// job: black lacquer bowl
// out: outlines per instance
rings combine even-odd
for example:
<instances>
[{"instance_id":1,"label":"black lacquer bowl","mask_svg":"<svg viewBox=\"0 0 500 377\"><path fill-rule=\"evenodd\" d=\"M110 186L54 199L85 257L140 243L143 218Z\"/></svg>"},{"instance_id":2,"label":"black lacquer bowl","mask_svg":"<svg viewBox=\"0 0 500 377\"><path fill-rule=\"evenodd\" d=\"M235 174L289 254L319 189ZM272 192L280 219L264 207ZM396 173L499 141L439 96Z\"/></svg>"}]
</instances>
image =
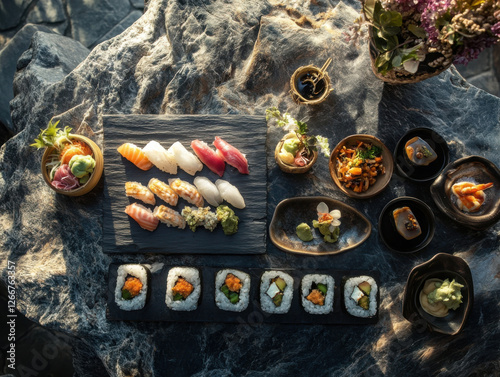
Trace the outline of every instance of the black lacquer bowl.
<instances>
[{"instance_id":1,"label":"black lacquer bowl","mask_svg":"<svg viewBox=\"0 0 500 377\"><path fill-rule=\"evenodd\" d=\"M472 274L469 267L463 259L455 256L443 253L439 253L428 261L413 268L408 277L404 292L403 301L403 316L410 322L417 324L423 321L426 323L429 330L449 335L455 335L461 331L472 308L474 299ZM450 310L446 317L435 317L429 314L422 309L419 299L419 295L424 286L425 281L433 278L454 280L464 286L461 290L463 302L457 310Z\"/></svg>"},{"instance_id":2,"label":"black lacquer bowl","mask_svg":"<svg viewBox=\"0 0 500 377\"><path fill-rule=\"evenodd\" d=\"M370 222L367 218L354 208L342 202L326 197L297 197L283 200L276 207L269 229L270 238L273 244L280 249L287 252L309 255L324 255L337 254L354 248L362 244L370 235L372 226ZM321 201L328 205L330 211L336 209L341 211L341 218L340 233L338 241L334 243L328 243L323 240L323 237L318 230L313 228L312 221L318 219L316 207ZM311 227L314 237L313 241L305 242L300 240L296 234L296 227L301 223L307 223Z\"/></svg>"},{"instance_id":3,"label":"black lacquer bowl","mask_svg":"<svg viewBox=\"0 0 500 377\"><path fill-rule=\"evenodd\" d=\"M412 253L420 250L427 246L431 241L434 235L435 227L435 218L433 213L427 204L420 200L412 197L400 197L390 201L383 209L379 217L378 229L380 238L387 247L394 251L404 253ZM398 233L393 218L393 210L406 206L411 209L421 228L421 234L412 240L407 240Z\"/></svg>"},{"instance_id":4,"label":"black lacquer bowl","mask_svg":"<svg viewBox=\"0 0 500 377\"><path fill-rule=\"evenodd\" d=\"M433 183L430 188L431 193L434 201L441 211L455 221L473 229L484 229L494 224L500 220L500 171L494 163L480 156L468 156L455 161L447 166L440 175ZM485 201L478 211L471 213L465 212L459 209L456 203L456 199L452 192L452 186L456 183L471 179L478 183L486 183L493 182L493 186L484 191L485 195Z\"/></svg>"},{"instance_id":5,"label":"black lacquer bowl","mask_svg":"<svg viewBox=\"0 0 500 377\"><path fill-rule=\"evenodd\" d=\"M416 128L408 131L398 142L394 151L394 160L398 174L413 181L420 182L426 182L436 178L449 162L449 150L446 141L437 133L431 129L427 128ZM410 139L417 136L426 141L429 145L437 154L437 158L427 166L418 166L410 162L406 154L405 145Z\"/></svg>"}]
</instances>

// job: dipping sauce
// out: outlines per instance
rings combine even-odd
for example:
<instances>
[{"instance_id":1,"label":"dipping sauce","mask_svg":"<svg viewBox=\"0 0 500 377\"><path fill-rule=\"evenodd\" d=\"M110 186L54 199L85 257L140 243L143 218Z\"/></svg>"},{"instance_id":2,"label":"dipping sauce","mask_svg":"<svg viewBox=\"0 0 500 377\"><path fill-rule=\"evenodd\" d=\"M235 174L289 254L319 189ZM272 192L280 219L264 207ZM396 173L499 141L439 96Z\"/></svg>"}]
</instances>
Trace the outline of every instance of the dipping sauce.
<instances>
[{"instance_id":1,"label":"dipping sauce","mask_svg":"<svg viewBox=\"0 0 500 377\"><path fill-rule=\"evenodd\" d=\"M326 84L324 79L322 78L318 80L318 73L314 72L307 72L299 77L297 80L296 85L297 90L301 96L308 100L313 100L321 97L326 89Z\"/></svg>"}]
</instances>

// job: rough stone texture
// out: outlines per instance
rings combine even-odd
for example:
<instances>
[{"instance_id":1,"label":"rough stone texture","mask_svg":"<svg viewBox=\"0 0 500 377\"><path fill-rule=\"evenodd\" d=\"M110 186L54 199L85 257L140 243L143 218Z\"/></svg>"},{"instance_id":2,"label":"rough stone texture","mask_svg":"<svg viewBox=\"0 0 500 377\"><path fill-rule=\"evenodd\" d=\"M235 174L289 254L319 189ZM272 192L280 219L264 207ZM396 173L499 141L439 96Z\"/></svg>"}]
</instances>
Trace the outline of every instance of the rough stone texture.
<instances>
[{"instance_id":1,"label":"rough stone texture","mask_svg":"<svg viewBox=\"0 0 500 377\"><path fill-rule=\"evenodd\" d=\"M16 26L20 21L22 16L25 11L34 0L10 0L8 1L0 1L0 30L5 30Z\"/></svg>"},{"instance_id":2,"label":"rough stone texture","mask_svg":"<svg viewBox=\"0 0 500 377\"><path fill-rule=\"evenodd\" d=\"M395 176L382 195L366 201L351 200L335 189L328 172L327 159L321 156L311 174L297 177L286 176L276 167L271 154L283 132L269 128L268 141L268 222L277 203L286 197L321 194L344 201L360 210L374 225L373 234L360 248L332 257L301 257L284 253L268 244L267 255L255 257L171 256L146 255L106 257L102 252L102 186L83 198L58 197L44 184L39 169L41 154L27 147L52 116L91 135L102 145L102 115L108 113L241 113L264 117L265 108L273 105L308 123L312 131L329 137L332 146L349 133L370 133L381 137L391 150L406 129L422 126L433 128L448 141L451 160L477 153L500 165L499 99L466 83L454 68L419 84L400 86L386 85L372 76L366 45L357 50L344 42L342 32L357 16L357 12L341 3L326 1L297 1L291 6L272 1L198 1L150 0L145 15L122 34L97 46L83 63L59 81L36 80L27 69L19 73L16 82L27 84L12 102L13 121L19 133L0 148L0 262L2 279L6 281L6 260L16 261L18 309L28 317L42 324L80 337L97 352L111 376L158 376L163 374L206 376L239 375L303 375L367 376L493 375L498 369L500 343L498 329L500 286L497 276L500 267L498 238L500 224L480 233L456 225L440 212L429 197L428 186L416 185ZM381 274L380 322L376 325L360 327L265 325L258 317L242 318L242 325L176 323L172 324L113 322L106 321L107 271L110 261L192 265L197 266L322 268L341 269L378 269ZM475 303L464 331L453 338L428 333L422 326L411 326L401 315L401 300L406 279L411 268L444 250L468 261L474 278ZM390 199L406 194L426 200L436 215L436 235L428 248L412 256L393 254L381 245L376 230L378 214ZM289 79L295 68L312 63L320 66L329 57L333 58L329 71L335 89L321 106L307 107L295 105L289 97Z\"/></svg>"},{"instance_id":3,"label":"rough stone texture","mask_svg":"<svg viewBox=\"0 0 500 377\"><path fill-rule=\"evenodd\" d=\"M27 17L27 22L32 23L55 23L64 21L66 18L61 0L38 0L38 1Z\"/></svg>"},{"instance_id":4,"label":"rough stone texture","mask_svg":"<svg viewBox=\"0 0 500 377\"><path fill-rule=\"evenodd\" d=\"M30 45L33 34L38 31L50 32L50 29L40 25L34 25L28 24L21 29L11 41L6 45L4 49L0 50L0 132L4 132L10 134L15 133L11 120L9 103L13 97L13 91L12 84L16 68L18 58L27 50Z\"/></svg>"},{"instance_id":5,"label":"rough stone texture","mask_svg":"<svg viewBox=\"0 0 500 377\"><path fill-rule=\"evenodd\" d=\"M493 95L500 96L500 86L496 76L493 71L487 71L469 78L467 79L470 84L482 89Z\"/></svg>"},{"instance_id":6,"label":"rough stone texture","mask_svg":"<svg viewBox=\"0 0 500 377\"><path fill-rule=\"evenodd\" d=\"M72 21L72 28L71 37L80 42L86 47L90 47L100 38L127 16L130 10L131 6L128 0L107 0L99 1L97 7L91 2L83 2L80 0L67 0L67 6L68 14Z\"/></svg>"},{"instance_id":7,"label":"rough stone texture","mask_svg":"<svg viewBox=\"0 0 500 377\"><path fill-rule=\"evenodd\" d=\"M131 4L134 8L140 9L144 9L145 5L145 1L143 0L130 0Z\"/></svg>"},{"instance_id":8,"label":"rough stone texture","mask_svg":"<svg viewBox=\"0 0 500 377\"><path fill-rule=\"evenodd\" d=\"M96 45L114 37L120 34L124 31L129 27L142 16L143 12L138 10L135 10L130 13L107 33L95 43Z\"/></svg>"}]
</instances>

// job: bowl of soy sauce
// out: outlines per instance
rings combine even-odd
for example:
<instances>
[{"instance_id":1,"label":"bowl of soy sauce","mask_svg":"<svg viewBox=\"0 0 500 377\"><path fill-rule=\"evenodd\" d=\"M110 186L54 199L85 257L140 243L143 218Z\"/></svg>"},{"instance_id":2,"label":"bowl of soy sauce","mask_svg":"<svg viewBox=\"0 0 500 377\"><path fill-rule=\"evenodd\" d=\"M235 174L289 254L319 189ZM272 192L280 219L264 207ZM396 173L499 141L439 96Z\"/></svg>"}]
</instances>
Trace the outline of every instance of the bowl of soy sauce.
<instances>
[{"instance_id":1,"label":"bowl of soy sauce","mask_svg":"<svg viewBox=\"0 0 500 377\"><path fill-rule=\"evenodd\" d=\"M318 68L317 66L311 65L299 67L292 76L290 82L291 90L291 94L294 101L299 104L304 104L313 105L318 104L324 101L332 90L331 87L331 81L326 70L327 62L322 68Z\"/></svg>"}]
</instances>

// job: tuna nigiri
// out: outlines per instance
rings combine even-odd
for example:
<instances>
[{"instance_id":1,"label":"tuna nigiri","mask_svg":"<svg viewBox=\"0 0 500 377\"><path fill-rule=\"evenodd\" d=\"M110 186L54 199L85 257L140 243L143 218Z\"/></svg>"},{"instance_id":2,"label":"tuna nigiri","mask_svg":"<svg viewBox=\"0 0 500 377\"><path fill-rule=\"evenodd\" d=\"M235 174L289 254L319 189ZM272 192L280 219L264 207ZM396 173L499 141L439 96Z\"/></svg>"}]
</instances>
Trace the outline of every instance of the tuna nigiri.
<instances>
[{"instance_id":1,"label":"tuna nigiri","mask_svg":"<svg viewBox=\"0 0 500 377\"><path fill-rule=\"evenodd\" d=\"M142 149L131 143L126 143L117 148L117 149L120 154L139 168L143 170L149 170L153 165L142 150Z\"/></svg>"},{"instance_id":2,"label":"tuna nigiri","mask_svg":"<svg viewBox=\"0 0 500 377\"><path fill-rule=\"evenodd\" d=\"M237 188L233 185L226 181L219 178L215 183L215 184L219 191L222 198L229 203L235 207L241 209L245 208L245 202L241 194Z\"/></svg>"},{"instance_id":3,"label":"tuna nigiri","mask_svg":"<svg viewBox=\"0 0 500 377\"><path fill-rule=\"evenodd\" d=\"M196 172L203 170L203 165L197 157L192 153L187 150L181 143L177 141L169 148L169 152L173 153L178 166L189 174L194 176Z\"/></svg>"},{"instance_id":4,"label":"tuna nigiri","mask_svg":"<svg viewBox=\"0 0 500 377\"><path fill-rule=\"evenodd\" d=\"M168 184L161 181L156 178L151 178L148 184L148 188L156 195L161 199L172 206L176 206L178 201L178 195Z\"/></svg>"},{"instance_id":5,"label":"tuna nigiri","mask_svg":"<svg viewBox=\"0 0 500 377\"><path fill-rule=\"evenodd\" d=\"M156 201L153 193L149 189L138 182L126 182L125 187L126 195L142 201L148 204L155 205Z\"/></svg>"},{"instance_id":6,"label":"tuna nigiri","mask_svg":"<svg viewBox=\"0 0 500 377\"><path fill-rule=\"evenodd\" d=\"M225 168L225 163L223 158L212 149L204 142L196 139L191 142L191 147L194 151L200 160L213 172L217 174L221 177L223 176Z\"/></svg>"},{"instance_id":7,"label":"tuna nigiri","mask_svg":"<svg viewBox=\"0 0 500 377\"><path fill-rule=\"evenodd\" d=\"M211 182L208 178L204 177L196 177L194 180L194 184L198 190L209 204L216 207L222 203L223 201L218 189L215 184Z\"/></svg>"},{"instance_id":8,"label":"tuna nigiri","mask_svg":"<svg viewBox=\"0 0 500 377\"><path fill-rule=\"evenodd\" d=\"M125 208L125 212L131 217L138 223L140 227L146 230L153 231L157 228L159 221L155 216L154 218L153 212L149 209L140 204L136 203L133 203Z\"/></svg>"},{"instance_id":9,"label":"tuna nigiri","mask_svg":"<svg viewBox=\"0 0 500 377\"><path fill-rule=\"evenodd\" d=\"M181 215L181 214L174 210L165 206L161 205L154 208L153 214L154 216L169 227L171 226L183 229L185 228L186 223L185 219Z\"/></svg>"},{"instance_id":10,"label":"tuna nigiri","mask_svg":"<svg viewBox=\"0 0 500 377\"><path fill-rule=\"evenodd\" d=\"M217 153L229 164L237 169L240 173L245 174L249 174L248 163L244 155L236 148L225 141L219 137L215 137L214 145L217 149Z\"/></svg>"},{"instance_id":11,"label":"tuna nigiri","mask_svg":"<svg viewBox=\"0 0 500 377\"><path fill-rule=\"evenodd\" d=\"M162 145L155 141L150 141L142 150L150 161L159 169L165 172L172 174L177 174L177 164L173 153L169 153Z\"/></svg>"},{"instance_id":12,"label":"tuna nigiri","mask_svg":"<svg viewBox=\"0 0 500 377\"><path fill-rule=\"evenodd\" d=\"M202 207L204 205L204 201L202 195L198 191L195 186L178 178L173 179L169 179L168 181L172 189L182 198L198 207Z\"/></svg>"}]
</instances>

